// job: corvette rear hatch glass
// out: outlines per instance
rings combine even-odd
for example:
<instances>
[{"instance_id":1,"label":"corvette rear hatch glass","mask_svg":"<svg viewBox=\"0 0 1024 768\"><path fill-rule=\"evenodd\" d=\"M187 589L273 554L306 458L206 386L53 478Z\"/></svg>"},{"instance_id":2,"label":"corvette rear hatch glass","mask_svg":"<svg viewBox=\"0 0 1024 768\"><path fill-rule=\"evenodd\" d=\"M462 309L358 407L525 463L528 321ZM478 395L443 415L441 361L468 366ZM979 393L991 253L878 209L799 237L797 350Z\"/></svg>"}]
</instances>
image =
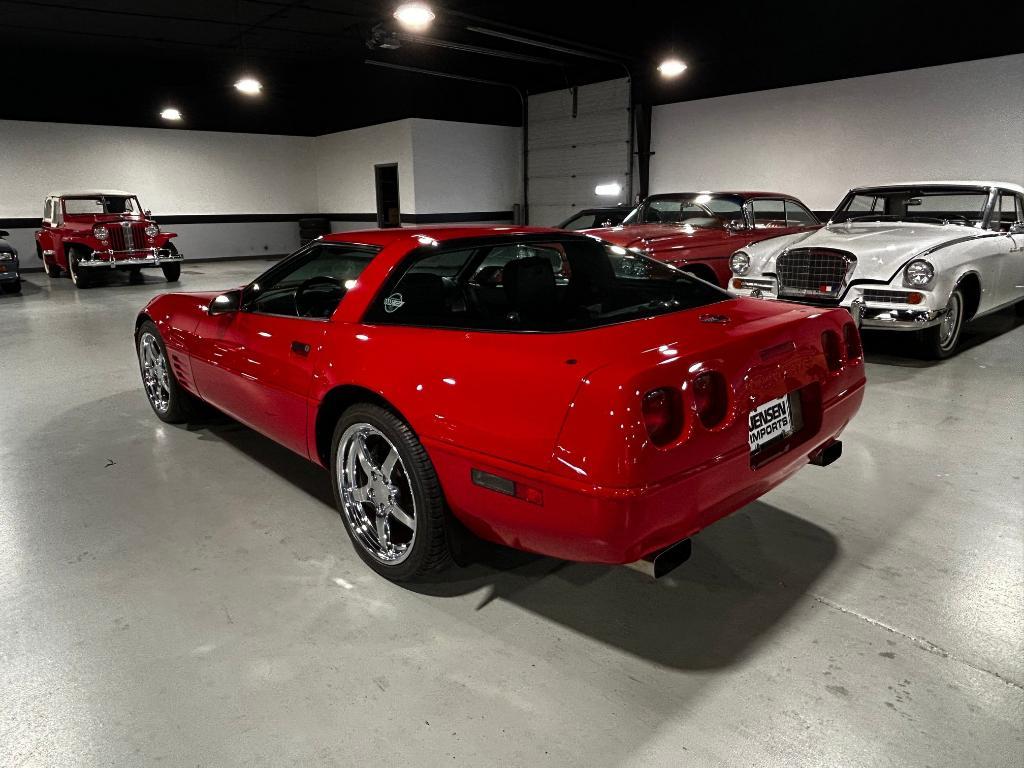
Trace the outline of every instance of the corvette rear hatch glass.
<instances>
[{"instance_id":1,"label":"corvette rear hatch glass","mask_svg":"<svg viewBox=\"0 0 1024 768\"><path fill-rule=\"evenodd\" d=\"M368 322L443 328L520 332L560 332L581 330L703 307L731 298L724 291L658 261L591 238L557 238L531 237L452 242L441 247L424 247L413 253L397 278L391 278L365 317Z\"/></svg>"}]
</instances>

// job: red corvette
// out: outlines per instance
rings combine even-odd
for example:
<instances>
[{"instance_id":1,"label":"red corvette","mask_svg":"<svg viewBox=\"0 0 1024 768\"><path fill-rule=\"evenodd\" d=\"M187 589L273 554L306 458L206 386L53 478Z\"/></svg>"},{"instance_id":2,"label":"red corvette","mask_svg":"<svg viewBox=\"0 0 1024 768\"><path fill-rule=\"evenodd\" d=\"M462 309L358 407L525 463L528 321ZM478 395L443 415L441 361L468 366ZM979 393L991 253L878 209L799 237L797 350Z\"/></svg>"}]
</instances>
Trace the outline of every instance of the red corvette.
<instances>
[{"instance_id":1,"label":"red corvette","mask_svg":"<svg viewBox=\"0 0 1024 768\"><path fill-rule=\"evenodd\" d=\"M158 295L139 315L135 336L145 390L157 417L169 422L185 421L202 400L330 470L338 507L360 557L391 580L413 579L448 563L451 516L479 536L499 543L564 559L620 564L658 555L656 566L682 560L692 534L765 493L809 462L827 465L842 451L837 438L861 404L865 379L858 332L847 312L737 298L668 266L585 235L531 228L488 227L348 232L316 240L242 288L225 292Z\"/></svg>"},{"instance_id":2,"label":"red corvette","mask_svg":"<svg viewBox=\"0 0 1024 768\"><path fill-rule=\"evenodd\" d=\"M670 264L724 288L732 276L728 260L735 251L749 244L776 237L820 228L821 224L813 213L797 199L789 195L766 192L701 192L652 195L631 212L618 227L591 229L589 233L620 246L639 250L651 257Z\"/></svg>"}]
</instances>

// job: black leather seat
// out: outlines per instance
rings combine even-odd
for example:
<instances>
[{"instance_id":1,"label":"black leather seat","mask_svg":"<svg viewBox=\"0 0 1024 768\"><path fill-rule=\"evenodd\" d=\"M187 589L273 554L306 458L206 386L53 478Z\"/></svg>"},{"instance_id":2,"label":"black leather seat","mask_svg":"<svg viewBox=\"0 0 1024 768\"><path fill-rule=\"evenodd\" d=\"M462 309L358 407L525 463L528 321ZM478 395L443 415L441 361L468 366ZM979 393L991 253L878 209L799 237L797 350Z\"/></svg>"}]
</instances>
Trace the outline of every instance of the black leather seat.
<instances>
[{"instance_id":1,"label":"black leather seat","mask_svg":"<svg viewBox=\"0 0 1024 768\"><path fill-rule=\"evenodd\" d=\"M502 280L506 296L512 309L522 321L537 320L546 320L552 317L555 311L556 299L556 281L550 260L543 257L528 257L509 261L503 268Z\"/></svg>"},{"instance_id":2,"label":"black leather seat","mask_svg":"<svg viewBox=\"0 0 1024 768\"><path fill-rule=\"evenodd\" d=\"M443 279L439 274L425 273L410 273L403 277L393 294L400 294L403 304L394 311L394 315L410 321L424 321L431 322L444 321L449 314L447 299L447 290Z\"/></svg>"}]
</instances>

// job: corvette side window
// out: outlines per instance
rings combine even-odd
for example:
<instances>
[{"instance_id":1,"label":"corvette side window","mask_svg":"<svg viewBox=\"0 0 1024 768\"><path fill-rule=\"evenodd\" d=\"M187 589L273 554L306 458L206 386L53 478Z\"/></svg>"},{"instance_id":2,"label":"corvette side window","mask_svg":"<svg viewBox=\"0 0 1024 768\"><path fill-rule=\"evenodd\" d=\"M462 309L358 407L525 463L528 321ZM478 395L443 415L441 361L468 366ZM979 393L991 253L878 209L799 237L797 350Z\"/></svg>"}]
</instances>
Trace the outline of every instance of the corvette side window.
<instances>
[{"instance_id":1,"label":"corvette side window","mask_svg":"<svg viewBox=\"0 0 1024 768\"><path fill-rule=\"evenodd\" d=\"M362 272L379 250L373 247L343 244L321 243L297 254L273 268L255 281L246 289L245 306L247 311L260 313L317 319L329 319L349 288L353 287Z\"/></svg>"}]
</instances>

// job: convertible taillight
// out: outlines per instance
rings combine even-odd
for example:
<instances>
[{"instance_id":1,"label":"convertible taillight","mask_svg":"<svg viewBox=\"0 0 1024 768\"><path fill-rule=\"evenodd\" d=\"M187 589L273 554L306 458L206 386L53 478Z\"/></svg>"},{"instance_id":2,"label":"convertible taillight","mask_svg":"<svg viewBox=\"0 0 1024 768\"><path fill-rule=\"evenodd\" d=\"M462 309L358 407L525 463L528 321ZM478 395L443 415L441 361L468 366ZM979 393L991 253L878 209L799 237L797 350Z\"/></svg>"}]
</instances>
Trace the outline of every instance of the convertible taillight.
<instances>
[{"instance_id":1,"label":"convertible taillight","mask_svg":"<svg viewBox=\"0 0 1024 768\"><path fill-rule=\"evenodd\" d=\"M829 372L838 372L843 366L841 344L839 336L835 331L824 331L821 337L822 347Z\"/></svg>"},{"instance_id":2,"label":"convertible taillight","mask_svg":"<svg viewBox=\"0 0 1024 768\"><path fill-rule=\"evenodd\" d=\"M661 388L647 392L644 396L642 402L642 412L645 425L652 442L657 446L664 446L676 439L681 434L683 423L681 399L679 390L671 388Z\"/></svg>"},{"instance_id":3,"label":"convertible taillight","mask_svg":"<svg viewBox=\"0 0 1024 768\"><path fill-rule=\"evenodd\" d=\"M844 334L847 360L851 361L860 359L863 355L863 349L861 339L857 327L852 323L847 323L844 327Z\"/></svg>"},{"instance_id":4,"label":"convertible taillight","mask_svg":"<svg viewBox=\"0 0 1024 768\"><path fill-rule=\"evenodd\" d=\"M711 428L719 424L725 419L728 408L728 390L724 377L716 371L704 371L693 380L693 395L696 408L700 420L704 427Z\"/></svg>"}]
</instances>

